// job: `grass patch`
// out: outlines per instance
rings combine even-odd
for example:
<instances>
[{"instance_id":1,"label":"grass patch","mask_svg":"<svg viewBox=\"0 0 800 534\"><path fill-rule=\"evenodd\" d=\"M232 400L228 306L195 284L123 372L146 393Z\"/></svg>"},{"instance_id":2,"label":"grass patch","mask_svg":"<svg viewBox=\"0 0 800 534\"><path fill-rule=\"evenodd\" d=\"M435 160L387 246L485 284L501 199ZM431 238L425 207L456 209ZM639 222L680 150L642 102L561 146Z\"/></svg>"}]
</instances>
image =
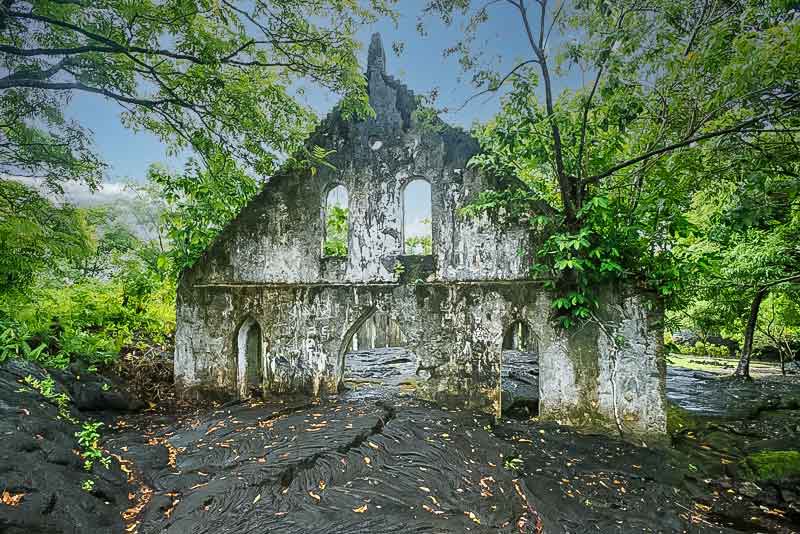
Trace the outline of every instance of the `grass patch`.
<instances>
[{"instance_id":1,"label":"grass patch","mask_svg":"<svg viewBox=\"0 0 800 534\"><path fill-rule=\"evenodd\" d=\"M744 459L749 472L756 480L778 480L796 477L800 477L800 452L792 450L779 450L775 451L763 451L749 455Z\"/></svg>"},{"instance_id":2,"label":"grass patch","mask_svg":"<svg viewBox=\"0 0 800 534\"><path fill-rule=\"evenodd\" d=\"M733 359L724 357L702 356L672 352L667 355L667 363L672 366L701 371L725 375L727 376L732 375L738 363L738 359ZM755 377L771 375L781 374L779 364L774 362L770 362L751 360L751 375Z\"/></svg>"}]
</instances>

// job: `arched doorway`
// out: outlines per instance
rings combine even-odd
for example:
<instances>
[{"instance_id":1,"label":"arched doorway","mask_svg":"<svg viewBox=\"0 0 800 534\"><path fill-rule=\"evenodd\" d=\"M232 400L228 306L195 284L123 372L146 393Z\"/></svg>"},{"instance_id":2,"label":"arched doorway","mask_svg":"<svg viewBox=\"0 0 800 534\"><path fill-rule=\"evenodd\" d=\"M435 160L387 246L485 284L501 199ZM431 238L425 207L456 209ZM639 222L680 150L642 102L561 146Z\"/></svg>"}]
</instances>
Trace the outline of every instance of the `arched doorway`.
<instances>
[{"instance_id":1,"label":"arched doorway","mask_svg":"<svg viewBox=\"0 0 800 534\"><path fill-rule=\"evenodd\" d=\"M237 387L240 398L250 398L261 394L263 386L263 358L261 326L253 318L247 318L240 327L237 336Z\"/></svg>"},{"instance_id":2,"label":"arched doorway","mask_svg":"<svg viewBox=\"0 0 800 534\"><path fill-rule=\"evenodd\" d=\"M410 350L400 324L386 312L372 307L364 312L352 325L345 336L340 356L342 377L340 384L343 389L356 389L374 387L398 387L402 389L412 389L417 381L417 356Z\"/></svg>"},{"instance_id":3,"label":"arched doorway","mask_svg":"<svg viewBox=\"0 0 800 534\"><path fill-rule=\"evenodd\" d=\"M538 339L525 321L517 320L509 325L504 332L502 343L501 362L501 410L504 415L519 418L526 418L538 415L539 387L539 354Z\"/></svg>"}]
</instances>

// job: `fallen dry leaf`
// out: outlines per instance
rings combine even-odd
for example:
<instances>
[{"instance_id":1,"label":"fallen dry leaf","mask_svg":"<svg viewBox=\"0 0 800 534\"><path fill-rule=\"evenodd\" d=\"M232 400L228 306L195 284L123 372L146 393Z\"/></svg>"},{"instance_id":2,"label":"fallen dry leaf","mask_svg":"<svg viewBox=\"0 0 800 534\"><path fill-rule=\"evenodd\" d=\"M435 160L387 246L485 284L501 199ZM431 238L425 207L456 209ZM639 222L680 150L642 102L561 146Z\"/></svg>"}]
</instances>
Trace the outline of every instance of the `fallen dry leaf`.
<instances>
[{"instance_id":1,"label":"fallen dry leaf","mask_svg":"<svg viewBox=\"0 0 800 534\"><path fill-rule=\"evenodd\" d=\"M362 513L366 512L368 507L367 504L365 504L352 510L357 513Z\"/></svg>"},{"instance_id":2,"label":"fallen dry leaf","mask_svg":"<svg viewBox=\"0 0 800 534\"><path fill-rule=\"evenodd\" d=\"M21 502L26 493L13 494L6 490L3 490L1 500L3 504L14 507L18 506Z\"/></svg>"},{"instance_id":3,"label":"fallen dry leaf","mask_svg":"<svg viewBox=\"0 0 800 534\"><path fill-rule=\"evenodd\" d=\"M472 512L466 512L465 510L464 514L468 516L470 520L471 520L477 524L480 525L481 523L478 517Z\"/></svg>"}]
</instances>

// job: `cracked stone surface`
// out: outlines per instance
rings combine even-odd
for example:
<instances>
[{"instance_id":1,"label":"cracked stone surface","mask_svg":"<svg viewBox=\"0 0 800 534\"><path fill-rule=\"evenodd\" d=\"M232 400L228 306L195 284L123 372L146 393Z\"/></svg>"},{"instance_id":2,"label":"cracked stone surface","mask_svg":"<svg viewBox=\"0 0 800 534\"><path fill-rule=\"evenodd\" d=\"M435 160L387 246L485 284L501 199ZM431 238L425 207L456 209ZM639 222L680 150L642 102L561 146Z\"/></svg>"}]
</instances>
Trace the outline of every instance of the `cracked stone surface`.
<instances>
[{"instance_id":1,"label":"cracked stone surface","mask_svg":"<svg viewBox=\"0 0 800 534\"><path fill-rule=\"evenodd\" d=\"M660 305L655 298L629 288L602 288L598 321L568 333L554 328L551 313L552 295L540 280L530 279L530 267L537 245L528 227L508 223L500 212L467 219L459 213L479 192L498 185L498 181L467 167L478 146L475 139L439 120L421 120L415 95L387 72L386 58L379 36L372 37L366 77L370 102L377 116L365 120L345 119L337 107L321 124L308 143L332 150L328 165L315 172L290 167L280 171L225 230L194 267L184 272L178 289L175 367L177 385L186 397L245 398L251 389L247 376L264 377L260 388L270 395L301 394L314 398L338 393L342 385L345 353L355 347L387 341L361 331L390 320L395 330L388 335L418 356L418 396L451 406L466 406L498 415L502 410L501 382L502 344L506 328L520 320L537 339L539 351L539 412L542 417L616 433L663 436L665 430L664 367ZM408 257L403 250L403 191L416 178L431 183L432 255ZM349 216L348 257L323 258L324 224L323 210L328 191L342 184L347 190ZM244 330L258 324L261 342L251 362L260 362L260 373L248 372Z\"/></svg>"},{"instance_id":2,"label":"cracked stone surface","mask_svg":"<svg viewBox=\"0 0 800 534\"><path fill-rule=\"evenodd\" d=\"M564 534L581 532L736 532L709 521L698 522L683 513L692 507L692 483L688 483L686 461L661 448L643 448L611 438L582 435L553 423L512 420L493 422L490 417L467 410L450 410L417 400L388 386L352 391L329 401L247 401L176 418L129 416L110 436L105 445L124 456L151 497L131 524L140 534L219 533L398 532L402 533L499 532Z\"/></svg>"}]
</instances>

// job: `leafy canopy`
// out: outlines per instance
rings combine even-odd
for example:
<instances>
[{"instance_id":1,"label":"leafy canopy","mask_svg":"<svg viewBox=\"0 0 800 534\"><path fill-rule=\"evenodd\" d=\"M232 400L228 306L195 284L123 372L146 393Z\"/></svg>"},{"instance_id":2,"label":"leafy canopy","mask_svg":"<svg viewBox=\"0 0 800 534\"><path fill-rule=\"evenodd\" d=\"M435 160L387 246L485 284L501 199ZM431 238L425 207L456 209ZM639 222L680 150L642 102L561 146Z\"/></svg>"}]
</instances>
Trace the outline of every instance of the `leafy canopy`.
<instances>
[{"instance_id":1,"label":"leafy canopy","mask_svg":"<svg viewBox=\"0 0 800 534\"><path fill-rule=\"evenodd\" d=\"M191 148L203 159L219 149L259 175L270 175L280 155L296 151L312 126L315 116L293 98L303 79L344 95L344 109L353 113L368 110L364 80L355 56L359 45L353 36L358 25L388 11L394 0L259 0L243 3L226 0L147 0L132 2L125 0L6 0L0 3L0 109L0 172L41 177L56 191L64 180L77 180L96 186L102 177L104 165L92 149L90 132L63 113L73 95L83 93L111 99L123 107L123 122L131 128L150 130L175 150Z\"/></svg>"},{"instance_id":2,"label":"leafy canopy","mask_svg":"<svg viewBox=\"0 0 800 534\"><path fill-rule=\"evenodd\" d=\"M500 208L518 220L527 221L545 237L535 268L556 281L562 296L555 304L565 325L591 315L594 301L592 288L606 281L624 278L638 280L671 298L684 280L690 278L703 261L690 261L673 245L695 230L685 216L695 192L720 169L714 151L778 161L796 147L800 90L800 26L795 8L785 2L689 0L627 0L552 4L547 0L508 0L488 3L465 0L437 0L429 3L426 11L452 25L465 18L465 37L445 52L456 56L481 93L503 90L506 94L500 115L477 131L484 152L472 162L497 177L504 187L484 194L468 212ZM482 39L481 28L495 10L511 10L531 50L503 72L473 45ZM558 91L578 72L585 83ZM780 163L769 166L780 173Z\"/></svg>"}]
</instances>

